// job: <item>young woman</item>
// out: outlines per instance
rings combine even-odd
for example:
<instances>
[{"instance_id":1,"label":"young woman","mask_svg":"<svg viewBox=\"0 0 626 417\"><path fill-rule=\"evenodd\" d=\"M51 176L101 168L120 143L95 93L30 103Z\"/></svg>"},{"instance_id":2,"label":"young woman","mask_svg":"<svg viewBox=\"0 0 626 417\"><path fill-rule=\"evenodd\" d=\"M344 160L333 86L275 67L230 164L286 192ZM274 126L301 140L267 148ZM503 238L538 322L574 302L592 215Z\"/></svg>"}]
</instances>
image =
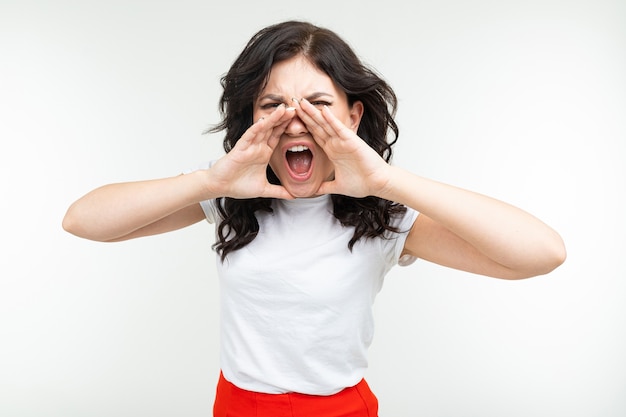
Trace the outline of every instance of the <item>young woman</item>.
<instances>
[{"instance_id":1,"label":"young woman","mask_svg":"<svg viewBox=\"0 0 626 417\"><path fill-rule=\"evenodd\" d=\"M565 260L564 243L555 231L530 214L492 198L423 178L389 164L398 130L393 118L397 98L387 83L361 63L349 46L331 31L303 22L287 22L269 26L255 34L222 80L224 91L219 105L224 119L213 131L225 131L224 156L186 174L163 179L105 185L89 193L71 205L62 224L67 231L83 238L112 242L176 230L206 219L215 223L221 298L221 370L214 410L215 416L364 416L377 416L377 400L363 379L367 366L366 354L373 335L372 304L385 275L394 264L408 265L416 258L483 275L507 279L526 278L550 272Z\"/></svg>"}]
</instances>

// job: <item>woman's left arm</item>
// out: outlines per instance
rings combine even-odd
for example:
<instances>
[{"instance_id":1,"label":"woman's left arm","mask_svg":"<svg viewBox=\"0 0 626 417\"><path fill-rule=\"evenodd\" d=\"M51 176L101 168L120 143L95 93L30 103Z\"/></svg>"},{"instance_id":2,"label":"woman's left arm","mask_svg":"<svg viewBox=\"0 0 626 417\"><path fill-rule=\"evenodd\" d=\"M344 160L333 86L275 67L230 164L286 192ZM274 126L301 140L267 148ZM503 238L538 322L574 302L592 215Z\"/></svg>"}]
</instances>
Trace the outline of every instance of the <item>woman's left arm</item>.
<instances>
[{"instance_id":1,"label":"woman's left arm","mask_svg":"<svg viewBox=\"0 0 626 417\"><path fill-rule=\"evenodd\" d=\"M520 279L548 273L564 262L566 255L564 244L558 233L537 218L518 208L498 200L473 192L418 176L401 168L389 165L351 129L347 127L333 115L329 108L316 109L304 100L296 111L305 122L314 138L333 162L335 169L334 179L322 184L319 194L341 194L357 197L372 195L409 206L420 213L409 234L404 247L404 253L446 266L488 276L509 279Z\"/></svg>"},{"instance_id":2,"label":"woman's left arm","mask_svg":"<svg viewBox=\"0 0 626 417\"><path fill-rule=\"evenodd\" d=\"M518 208L493 198L421 177L397 167L390 166L387 170L388 180L386 186L377 193L379 197L398 202L413 208L420 213L407 238L404 249L405 253L446 266L478 274L507 279L517 279L546 274L564 262L566 253L563 241L556 231L532 215Z\"/></svg>"}]
</instances>

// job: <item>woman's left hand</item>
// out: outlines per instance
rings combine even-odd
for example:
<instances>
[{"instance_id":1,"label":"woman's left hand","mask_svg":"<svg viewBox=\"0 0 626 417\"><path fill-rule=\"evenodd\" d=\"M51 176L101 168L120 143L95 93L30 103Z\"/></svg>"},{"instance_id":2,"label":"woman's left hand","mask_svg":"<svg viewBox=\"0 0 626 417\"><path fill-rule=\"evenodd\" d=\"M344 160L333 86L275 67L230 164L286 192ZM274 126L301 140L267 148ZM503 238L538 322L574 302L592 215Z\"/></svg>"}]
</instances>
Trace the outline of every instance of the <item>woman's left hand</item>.
<instances>
[{"instance_id":1,"label":"woman's left hand","mask_svg":"<svg viewBox=\"0 0 626 417\"><path fill-rule=\"evenodd\" d=\"M347 126L333 114L329 107L325 106L320 109L303 98L296 107L298 115L307 127L313 138L322 149L335 167L334 178L323 183L318 190L318 194L340 194L353 197L382 196L389 181L389 164L373 149L351 129Z\"/></svg>"}]
</instances>

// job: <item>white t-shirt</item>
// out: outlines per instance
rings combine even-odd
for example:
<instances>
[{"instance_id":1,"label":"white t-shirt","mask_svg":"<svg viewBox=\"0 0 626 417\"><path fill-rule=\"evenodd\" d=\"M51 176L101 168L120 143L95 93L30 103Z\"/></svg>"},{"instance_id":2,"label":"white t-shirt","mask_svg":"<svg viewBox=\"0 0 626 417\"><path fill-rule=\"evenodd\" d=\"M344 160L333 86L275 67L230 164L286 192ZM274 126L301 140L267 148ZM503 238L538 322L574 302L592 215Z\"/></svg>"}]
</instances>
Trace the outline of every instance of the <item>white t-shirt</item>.
<instances>
[{"instance_id":1,"label":"white t-shirt","mask_svg":"<svg viewBox=\"0 0 626 417\"><path fill-rule=\"evenodd\" d=\"M230 253L222 264L218 257L217 268L220 281L221 335L221 369L226 379L242 389L266 393L296 392L314 395L330 395L360 382L367 368L367 352L372 340L374 329L372 305L386 274L399 260L407 234L418 214L409 208L404 216L394 222L403 233L389 234L390 238L361 238L350 252L348 242L353 234L353 227L343 227L332 213L332 202L329 195L314 198L272 201L273 213L257 212L260 229L255 239L245 247ZM219 218L213 199L200 203L208 220L213 223ZM412 259L403 259L402 265L410 263Z\"/></svg>"}]
</instances>

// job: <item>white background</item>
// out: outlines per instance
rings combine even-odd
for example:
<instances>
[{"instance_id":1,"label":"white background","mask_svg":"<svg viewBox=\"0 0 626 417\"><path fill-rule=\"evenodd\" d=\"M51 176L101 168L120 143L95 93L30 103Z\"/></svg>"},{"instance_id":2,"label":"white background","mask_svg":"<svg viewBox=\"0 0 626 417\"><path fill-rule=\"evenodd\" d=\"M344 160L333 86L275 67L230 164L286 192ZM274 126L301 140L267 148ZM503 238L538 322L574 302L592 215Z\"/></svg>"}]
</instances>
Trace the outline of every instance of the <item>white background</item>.
<instances>
[{"instance_id":1,"label":"white background","mask_svg":"<svg viewBox=\"0 0 626 417\"><path fill-rule=\"evenodd\" d=\"M175 175L221 153L221 135L202 135L218 118L219 80L252 34L265 25L292 18L305 19L335 30L395 88L400 100L399 123L401 134L394 163L425 176L482 192L523 207L556 228L565 240L569 256L565 264L549 275L515 283L480 277L420 262L391 272L376 303L377 331L367 378L380 400L380 417L516 417L609 417L626 416L626 270L624 263L626 227L624 219L626 116L626 7L623 1L594 0L488 1L247 1L136 1L0 0L0 240L0 415L9 417L136 416L209 416L218 372L217 327L217 286L211 249L213 228L205 222L179 232L117 244L90 243L61 231L61 219L70 203L89 190L105 183Z\"/></svg>"}]
</instances>

